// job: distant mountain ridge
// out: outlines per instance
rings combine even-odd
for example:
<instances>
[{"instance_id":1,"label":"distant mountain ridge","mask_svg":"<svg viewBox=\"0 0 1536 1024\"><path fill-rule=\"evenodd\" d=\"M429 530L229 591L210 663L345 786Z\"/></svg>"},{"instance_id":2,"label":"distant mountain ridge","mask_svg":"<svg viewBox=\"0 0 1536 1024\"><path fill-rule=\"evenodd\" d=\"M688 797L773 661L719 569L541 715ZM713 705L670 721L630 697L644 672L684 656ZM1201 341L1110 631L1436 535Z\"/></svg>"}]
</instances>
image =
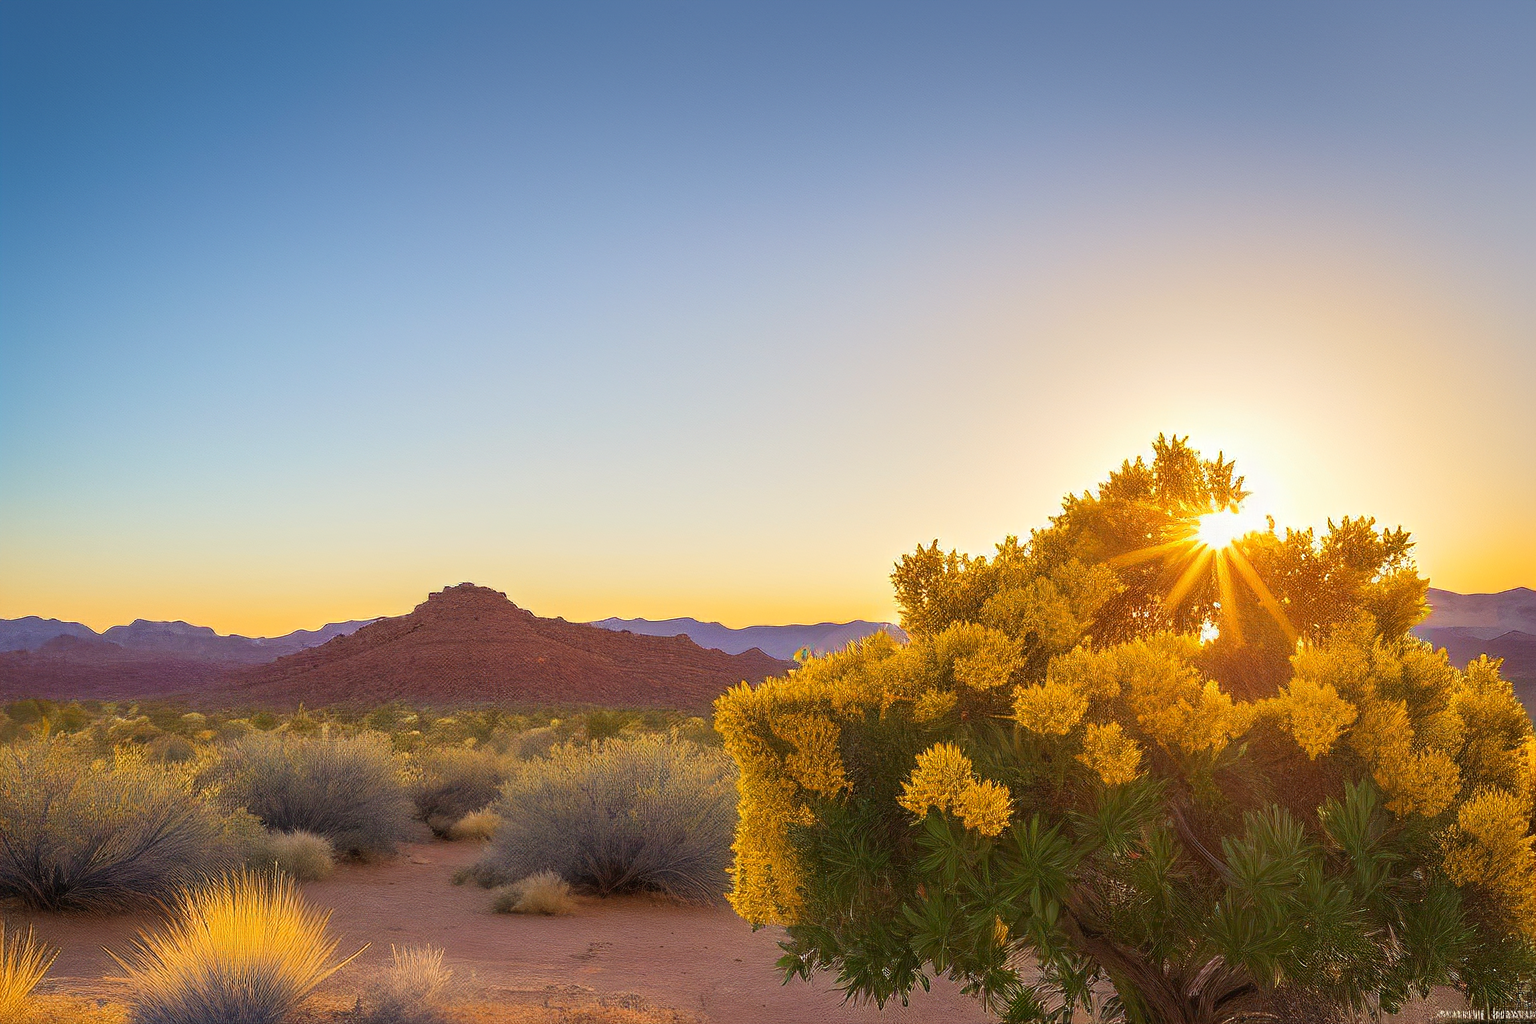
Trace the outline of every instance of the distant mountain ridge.
<instances>
[{"instance_id":1,"label":"distant mountain ridge","mask_svg":"<svg viewBox=\"0 0 1536 1024\"><path fill-rule=\"evenodd\" d=\"M104 641L132 654L247 664L260 664L325 642L338 635L345 635L375 620L371 619L330 623L316 630L299 630L275 638L250 638L236 634L219 635L210 627L193 625L183 621L156 621L137 619L130 624L113 626L99 634L82 623L29 616L13 620L0 619L0 651L39 651L61 636L86 641Z\"/></svg>"},{"instance_id":2,"label":"distant mountain ridge","mask_svg":"<svg viewBox=\"0 0 1536 1024\"><path fill-rule=\"evenodd\" d=\"M1512 682L1516 691L1529 710L1536 711L1536 591L1522 587L1498 593L1467 595L1431 588L1428 596L1432 612L1413 632L1436 647L1445 649L1452 662L1460 668L1481 655L1503 659L1501 674Z\"/></svg>"},{"instance_id":3,"label":"distant mountain ridge","mask_svg":"<svg viewBox=\"0 0 1536 1024\"><path fill-rule=\"evenodd\" d=\"M602 628L650 636L686 636L701 647L716 649L729 654L740 654L755 648L775 658L789 660L805 648L818 655L840 651L850 643L881 631L887 632L903 643L907 638L905 632L892 623L858 620L842 623L825 622L809 625L754 626L739 628L727 627L718 622L703 622L690 617L655 620L612 617L589 623Z\"/></svg>"}]
</instances>

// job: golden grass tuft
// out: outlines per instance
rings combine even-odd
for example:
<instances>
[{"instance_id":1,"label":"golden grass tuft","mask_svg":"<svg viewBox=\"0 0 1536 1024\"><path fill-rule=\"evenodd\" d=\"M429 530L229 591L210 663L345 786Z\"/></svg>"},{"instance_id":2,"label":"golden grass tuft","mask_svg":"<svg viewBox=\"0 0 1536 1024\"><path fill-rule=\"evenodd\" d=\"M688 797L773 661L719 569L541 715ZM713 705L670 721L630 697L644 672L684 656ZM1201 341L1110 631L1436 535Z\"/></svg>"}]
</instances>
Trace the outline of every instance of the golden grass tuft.
<instances>
[{"instance_id":1,"label":"golden grass tuft","mask_svg":"<svg viewBox=\"0 0 1536 1024\"><path fill-rule=\"evenodd\" d=\"M501 822L500 816L488 808L468 813L458 820L449 830L449 837L454 840L471 840L484 841L490 839Z\"/></svg>"},{"instance_id":2,"label":"golden grass tuft","mask_svg":"<svg viewBox=\"0 0 1536 1024\"><path fill-rule=\"evenodd\" d=\"M493 899L493 910L502 913L537 914L554 916L572 914L576 907L570 886L557 872L543 871L497 890Z\"/></svg>"},{"instance_id":3,"label":"golden grass tuft","mask_svg":"<svg viewBox=\"0 0 1536 1024\"><path fill-rule=\"evenodd\" d=\"M124 955L111 954L122 968L133 991L129 1016L133 1024L217 1024L236 1020L244 1024L278 1024L319 984L357 956L335 962L337 942L326 935L330 915L304 903L290 877L241 872L197 888L184 890L175 902L172 920L159 931L141 933L140 940Z\"/></svg>"},{"instance_id":4,"label":"golden grass tuft","mask_svg":"<svg viewBox=\"0 0 1536 1024\"><path fill-rule=\"evenodd\" d=\"M0 920L0 1022L10 1022L19 1020L33 990L51 965L57 954L36 939L30 927L25 934L13 932L7 940L4 923Z\"/></svg>"},{"instance_id":5,"label":"golden grass tuft","mask_svg":"<svg viewBox=\"0 0 1536 1024\"><path fill-rule=\"evenodd\" d=\"M423 946L391 947L392 963L368 986L364 998L368 1007L363 1018L366 1024L428 1024L444 1019L443 1004L448 994L453 972L443 964L444 950L428 945Z\"/></svg>"},{"instance_id":6,"label":"golden grass tuft","mask_svg":"<svg viewBox=\"0 0 1536 1024\"><path fill-rule=\"evenodd\" d=\"M253 868L267 870L272 868L290 875L301 882L322 880L332 874L335 864L334 848L327 838L301 830L289 832L265 832L255 841L246 861Z\"/></svg>"}]
</instances>

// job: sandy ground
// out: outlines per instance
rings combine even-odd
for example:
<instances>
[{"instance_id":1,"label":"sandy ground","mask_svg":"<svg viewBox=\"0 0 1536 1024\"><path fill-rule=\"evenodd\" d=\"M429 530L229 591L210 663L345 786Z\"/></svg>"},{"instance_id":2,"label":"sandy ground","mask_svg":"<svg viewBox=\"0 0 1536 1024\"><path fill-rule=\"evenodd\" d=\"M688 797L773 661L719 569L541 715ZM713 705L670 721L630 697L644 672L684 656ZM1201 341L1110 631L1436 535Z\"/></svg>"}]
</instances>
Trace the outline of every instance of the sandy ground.
<instances>
[{"instance_id":1,"label":"sandy ground","mask_svg":"<svg viewBox=\"0 0 1536 1024\"><path fill-rule=\"evenodd\" d=\"M322 990L331 1003L351 1002L368 972L388 962L391 945L430 943L446 950L445 961L470 993L504 1004L581 1004L598 1000L621 1007L625 996L640 996L633 1003L672 1009L684 1020L800 1024L875 1022L983 1022L989 1019L976 1002L942 981L929 993L914 993L910 1007L847 1007L829 982L781 984L775 965L779 929L753 930L727 907L682 907L645 898L584 899L574 916L550 918L491 913L489 892L472 885L453 886L453 872L478 858L478 844L435 842L409 845L401 858L374 865L342 865L331 879L303 886L308 899L333 911L331 924L344 956L369 943L361 957ZM40 991L112 1000L122 990L107 979L117 970L103 948L122 949L149 920L144 917L33 916L12 919L18 925L34 924L40 937L62 950ZM508 1020L527 1019L509 1008Z\"/></svg>"},{"instance_id":2,"label":"sandy ground","mask_svg":"<svg viewBox=\"0 0 1536 1024\"><path fill-rule=\"evenodd\" d=\"M750 1022L754 1024L856 1024L860 1022L979 1024L992 1019L952 984L936 980L932 993L914 993L910 1007L845 1006L829 981L781 983L774 965L782 932L771 928L754 931L727 907L683 907L645 898L583 899L574 916L554 918L493 914L485 889L452 885L453 872L478 858L479 844L433 842L408 845L402 857L376 865L341 865L331 879L303 886L308 899L332 910L331 923L343 956L369 945L356 962L328 982L314 1002L312 1021L340 1021L369 975L390 960L390 946L429 943L442 948L467 1001L465 1019L481 1024L508 1022ZM39 991L88 1005L120 1003L122 988L110 979L117 969L102 947L124 948L149 918L33 915L13 918L12 925L34 924L41 938L62 950ZM1450 992L1431 1005L1418 1003L1394 1020L1398 1024L1434 1021L1436 1007L1462 1005ZM85 1018L78 1010L53 1019Z\"/></svg>"}]
</instances>

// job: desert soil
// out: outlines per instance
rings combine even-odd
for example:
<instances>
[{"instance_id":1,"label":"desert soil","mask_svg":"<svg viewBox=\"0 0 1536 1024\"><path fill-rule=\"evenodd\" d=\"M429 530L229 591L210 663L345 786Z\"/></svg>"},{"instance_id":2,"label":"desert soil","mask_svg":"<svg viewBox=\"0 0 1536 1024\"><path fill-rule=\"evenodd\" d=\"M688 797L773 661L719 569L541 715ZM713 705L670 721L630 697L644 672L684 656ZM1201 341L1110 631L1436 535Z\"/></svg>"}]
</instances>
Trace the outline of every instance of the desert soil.
<instances>
[{"instance_id":1,"label":"desert soil","mask_svg":"<svg viewBox=\"0 0 1536 1024\"><path fill-rule=\"evenodd\" d=\"M727 907L686 907L641 897L581 900L577 913L563 918L492 914L485 889L451 884L455 871L478 858L479 844L431 842L407 845L401 857L374 865L341 865L332 878L303 886L309 900L332 911L331 923L343 956L368 943L361 957L322 988L306 1020L342 1021L366 978L389 961L391 945L431 944L442 948L461 988L463 1018L481 1024L537 1022L554 1024L699 1021L738 1024L857 1024L861 1022L976 1024L993 1019L954 985L938 979L930 993L915 992L908 1007L846 1006L828 979L782 984L775 966L781 929L754 930ZM34 924L40 936L62 951L39 991L82 1005L121 1004L122 988L110 979L117 969L102 947L123 949L151 919L128 915L104 919L84 916L35 915L12 920L12 924ZM1434 1020L1434 1006L1420 1003L1398 1018L1399 1024ZM1449 992L1436 1005L1461 1005Z\"/></svg>"},{"instance_id":2,"label":"desert soil","mask_svg":"<svg viewBox=\"0 0 1536 1024\"><path fill-rule=\"evenodd\" d=\"M371 865L341 865L330 879L303 886L307 899L332 911L331 925L344 956L369 943L359 960L324 986L322 1004L350 1005L368 973L389 962L391 946L428 943L445 949L445 960L474 1002L482 1004L475 1020L631 1020L624 1008L671 1010L676 1014L637 1013L632 1019L775 1024L835 1022L982 1022L989 1019L976 1002L940 980L931 993L915 993L909 1007L847 1007L829 981L781 983L775 966L781 929L754 930L727 907L686 907L641 897L582 899L576 913L567 917L531 917L491 913L489 892L472 885L454 886L452 875L478 858L479 844L435 842L408 845L398 859ZM13 919L15 925L34 924L41 938L62 950L39 991L116 1002L123 993L110 979L117 969L102 947L123 949L151 919L130 914L106 919L83 916L38 915ZM542 1018L519 1008L542 1008L547 1003L559 1011ZM506 1005L506 1015L486 1015L486 1002Z\"/></svg>"}]
</instances>

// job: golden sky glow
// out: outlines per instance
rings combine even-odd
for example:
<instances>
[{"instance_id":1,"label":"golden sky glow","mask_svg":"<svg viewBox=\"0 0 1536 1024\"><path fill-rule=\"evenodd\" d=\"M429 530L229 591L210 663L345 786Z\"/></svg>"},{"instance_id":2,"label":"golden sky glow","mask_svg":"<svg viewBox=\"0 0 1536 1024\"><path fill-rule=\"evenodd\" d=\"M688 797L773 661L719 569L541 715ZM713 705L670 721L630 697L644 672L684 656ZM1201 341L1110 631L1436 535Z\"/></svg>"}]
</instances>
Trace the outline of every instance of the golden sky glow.
<instances>
[{"instance_id":1,"label":"golden sky glow","mask_svg":"<svg viewBox=\"0 0 1536 1024\"><path fill-rule=\"evenodd\" d=\"M551 617L692 616L735 624L895 617L888 575L899 555L933 539L975 554L1036 526L1164 431L1235 459L1259 510L1285 528L1363 514L1411 531L1431 584L1467 593L1536 585L1536 292L1536 72L1527 53L1536 7L1330 12L1325 24L1257 3L1198 14L1130 5L1118 20L1039 5L885 11L875 40L865 11L839 6L810 29L789 10L723 8L682 28L631 7L599 20L512 4L333 21L339 49L238 8L116 14L94 34L44 6L0 10L0 160L0 618L36 614L106 626L146 616L260 636L409 609L429 591L470 579Z\"/></svg>"}]
</instances>

